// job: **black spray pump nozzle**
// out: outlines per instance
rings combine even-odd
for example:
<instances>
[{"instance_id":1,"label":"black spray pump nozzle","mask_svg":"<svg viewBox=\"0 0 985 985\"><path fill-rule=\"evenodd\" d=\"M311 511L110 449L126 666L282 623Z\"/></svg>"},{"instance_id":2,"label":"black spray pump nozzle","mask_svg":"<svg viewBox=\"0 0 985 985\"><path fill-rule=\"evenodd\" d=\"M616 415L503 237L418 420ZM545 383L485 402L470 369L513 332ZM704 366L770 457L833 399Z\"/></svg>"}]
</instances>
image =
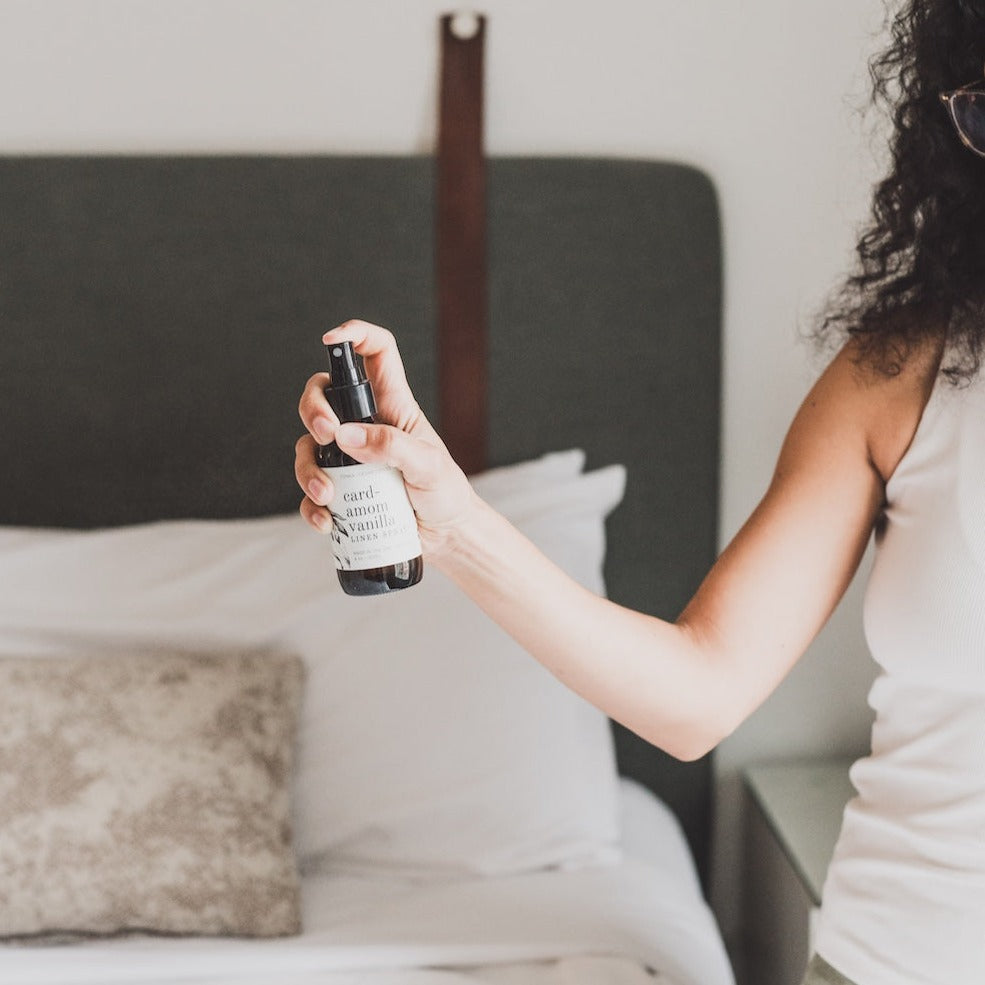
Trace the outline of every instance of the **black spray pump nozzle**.
<instances>
[{"instance_id":1,"label":"black spray pump nozzle","mask_svg":"<svg viewBox=\"0 0 985 985\"><path fill-rule=\"evenodd\" d=\"M366 377L361 365L357 363L355 354L351 341L327 346L332 382L333 387L357 385L366 382Z\"/></svg>"},{"instance_id":2,"label":"black spray pump nozzle","mask_svg":"<svg viewBox=\"0 0 985 985\"><path fill-rule=\"evenodd\" d=\"M327 400L341 422L360 421L373 417L377 411L371 385L365 375L362 365L357 359L351 342L341 342L327 346L331 378L331 382L324 391Z\"/></svg>"}]
</instances>

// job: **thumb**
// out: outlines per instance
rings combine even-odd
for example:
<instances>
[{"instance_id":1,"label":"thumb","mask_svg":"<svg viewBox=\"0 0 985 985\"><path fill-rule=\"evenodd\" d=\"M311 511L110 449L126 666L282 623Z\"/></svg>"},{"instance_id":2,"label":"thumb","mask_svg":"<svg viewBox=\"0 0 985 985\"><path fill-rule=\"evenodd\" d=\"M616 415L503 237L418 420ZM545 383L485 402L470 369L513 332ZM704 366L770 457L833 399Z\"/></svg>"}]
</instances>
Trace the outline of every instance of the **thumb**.
<instances>
[{"instance_id":1,"label":"thumb","mask_svg":"<svg viewBox=\"0 0 985 985\"><path fill-rule=\"evenodd\" d=\"M427 490L435 488L451 460L444 449L389 425L378 424L344 423L336 429L334 439L339 447L357 461L368 464L373 463L385 464L399 469L408 485L418 489Z\"/></svg>"}]
</instances>

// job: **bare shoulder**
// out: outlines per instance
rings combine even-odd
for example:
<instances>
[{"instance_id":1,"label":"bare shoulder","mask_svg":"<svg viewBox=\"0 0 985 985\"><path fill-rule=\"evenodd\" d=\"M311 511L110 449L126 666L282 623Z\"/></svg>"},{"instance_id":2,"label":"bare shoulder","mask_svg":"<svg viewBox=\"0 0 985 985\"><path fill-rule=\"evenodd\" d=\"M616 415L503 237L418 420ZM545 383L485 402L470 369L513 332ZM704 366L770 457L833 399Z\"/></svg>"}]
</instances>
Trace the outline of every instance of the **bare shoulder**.
<instances>
[{"instance_id":1,"label":"bare shoulder","mask_svg":"<svg viewBox=\"0 0 985 985\"><path fill-rule=\"evenodd\" d=\"M865 443L871 464L884 483L893 474L912 441L934 386L941 362L942 343L929 341L913 347L892 375L872 366L863 356L854 342L849 342L831 362L812 392L817 398L836 402L843 414L850 414L854 424Z\"/></svg>"}]
</instances>

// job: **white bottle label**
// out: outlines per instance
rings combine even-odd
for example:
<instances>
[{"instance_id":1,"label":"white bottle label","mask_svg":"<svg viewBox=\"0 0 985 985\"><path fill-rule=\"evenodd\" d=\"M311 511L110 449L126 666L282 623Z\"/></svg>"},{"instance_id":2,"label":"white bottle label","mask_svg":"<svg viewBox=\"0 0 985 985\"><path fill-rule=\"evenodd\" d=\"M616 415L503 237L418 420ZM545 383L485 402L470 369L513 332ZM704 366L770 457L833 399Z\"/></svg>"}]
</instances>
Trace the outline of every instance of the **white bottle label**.
<instances>
[{"instance_id":1,"label":"white bottle label","mask_svg":"<svg viewBox=\"0 0 985 985\"><path fill-rule=\"evenodd\" d=\"M396 468L375 464L361 464L323 469L336 487L330 508L333 521L332 540L338 570L359 570L389 566L416 558L422 554L415 514L408 498L401 473Z\"/></svg>"}]
</instances>

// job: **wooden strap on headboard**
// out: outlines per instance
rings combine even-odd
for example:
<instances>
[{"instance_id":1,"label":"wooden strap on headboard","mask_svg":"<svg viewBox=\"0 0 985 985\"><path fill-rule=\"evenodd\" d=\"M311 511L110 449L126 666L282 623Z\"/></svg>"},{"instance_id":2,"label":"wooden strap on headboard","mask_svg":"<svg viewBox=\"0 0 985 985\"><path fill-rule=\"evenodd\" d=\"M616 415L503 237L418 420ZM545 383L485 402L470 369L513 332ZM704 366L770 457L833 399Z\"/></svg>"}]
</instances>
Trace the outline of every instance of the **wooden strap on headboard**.
<instances>
[{"instance_id":1,"label":"wooden strap on headboard","mask_svg":"<svg viewBox=\"0 0 985 985\"><path fill-rule=\"evenodd\" d=\"M486 230L486 173L483 149L483 56L485 17L450 14L441 18L441 61L436 194L436 258L438 375L440 431L450 453L468 475L486 468L488 444L487 324L488 308Z\"/></svg>"}]
</instances>

